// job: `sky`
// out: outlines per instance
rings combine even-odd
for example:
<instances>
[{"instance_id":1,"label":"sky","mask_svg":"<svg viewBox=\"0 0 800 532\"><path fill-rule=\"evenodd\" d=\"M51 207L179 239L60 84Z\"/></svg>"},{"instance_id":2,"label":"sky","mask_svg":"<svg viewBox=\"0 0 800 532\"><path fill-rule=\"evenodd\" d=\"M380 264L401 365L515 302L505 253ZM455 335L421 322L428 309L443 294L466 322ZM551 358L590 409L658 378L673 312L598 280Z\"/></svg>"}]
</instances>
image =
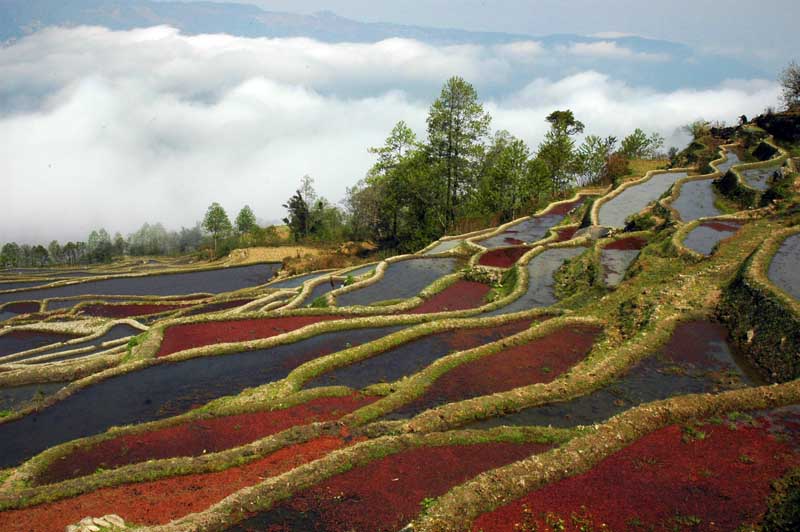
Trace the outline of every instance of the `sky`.
<instances>
[{"instance_id":1,"label":"sky","mask_svg":"<svg viewBox=\"0 0 800 532\"><path fill-rule=\"evenodd\" d=\"M778 103L779 88L774 80L724 80L710 89L657 90L631 85L585 66L587 56L611 57L634 68L643 61L659 61L605 45L584 49L546 49L535 41L497 46L434 46L400 38L369 44L320 43L307 39L254 39L221 35L186 36L171 27L162 26L129 31L90 27L45 29L0 50L0 175L5 201L0 240L32 243L84 239L93 228L128 234L146 222L163 222L169 229L195 225L212 201L220 202L232 216L247 203L262 221L279 221L286 213L282 207L306 173L314 178L318 192L333 202L342 201L346 190L363 177L375 160L366 148L381 144L396 122L403 119L424 139L427 110L448 75L459 74L480 87L501 86L514 77L514 89L495 91L484 100L495 130L506 129L535 148L546 132L545 117L555 109L571 108L590 134L623 136L637 127L665 135L668 146L684 147L688 139L680 127L698 118L732 122L742 113L752 115ZM426 20L400 19L404 8L373 9L361 17L424 24ZM565 63L562 75L541 78L532 67L541 62ZM452 25L470 26L467 14L455 8ZM445 2L429 2L432 20ZM511 20L502 30L534 32L534 28L511 27ZM342 2L332 8L357 8L358 2ZM266 8L287 9L281 2L264 2ZM581 56L580 68L570 66L574 54ZM300 5L314 11L313 2L303 1ZM622 28L598 23L595 29Z\"/></svg>"},{"instance_id":2,"label":"sky","mask_svg":"<svg viewBox=\"0 0 800 532\"><path fill-rule=\"evenodd\" d=\"M253 3L267 10L308 13L329 10L346 17L367 22L383 22L538 35L561 33L593 34L598 33L627 33L690 44L700 50L732 55L776 72L793 57L800 59L800 33L797 29L797 21L800 17L800 3L795 0L731 0L725 3L714 0L526 0L416 0L409 2L370 0L232 0L221 0L236 3Z\"/></svg>"}]
</instances>

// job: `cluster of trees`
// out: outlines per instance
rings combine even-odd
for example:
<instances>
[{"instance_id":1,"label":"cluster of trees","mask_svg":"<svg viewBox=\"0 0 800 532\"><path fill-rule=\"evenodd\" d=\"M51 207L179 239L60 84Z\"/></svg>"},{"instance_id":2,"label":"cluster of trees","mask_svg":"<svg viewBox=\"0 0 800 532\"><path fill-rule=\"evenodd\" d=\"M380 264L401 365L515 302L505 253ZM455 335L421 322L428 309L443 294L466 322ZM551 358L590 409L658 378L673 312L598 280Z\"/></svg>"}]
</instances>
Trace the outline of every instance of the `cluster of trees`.
<instances>
[{"instance_id":1,"label":"cluster of trees","mask_svg":"<svg viewBox=\"0 0 800 532\"><path fill-rule=\"evenodd\" d=\"M357 240L373 240L383 247L406 251L416 249L448 232L473 223L483 224L503 222L532 211L547 202L568 195L575 186L611 183L628 172L628 161L633 158L651 158L660 156L665 140L658 134L649 135L638 129L620 142L614 137L586 136L581 145L576 141L586 128L570 110L555 111L548 116L549 130L535 153L525 142L506 131L491 132L491 117L480 102L474 87L460 77L453 77L445 83L440 95L432 104L427 120L427 139L421 139L402 121L395 126L382 146L369 149L378 159L365 178L348 190L342 211L314 194L310 178L304 178L302 185L284 206L289 214L285 221L296 240L342 237Z\"/></svg>"},{"instance_id":2,"label":"cluster of trees","mask_svg":"<svg viewBox=\"0 0 800 532\"><path fill-rule=\"evenodd\" d=\"M0 267L41 267L49 265L77 265L110 262L113 258L125 255L136 256L189 254L209 247L216 255L244 244L263 243L270 239L277 240L277 232L274 228L262 229L257 226L255 215L249 205L242 208L235 221L235 227L230 222L223 208L215 202L209 208L203 221L190 228L183 228L179 231L169 231L160 223L151 224L147 223L126 238L118 232L112 238L105 229L93 230L85 241L69 242L63 245L54 239L48 246L7 243L0 248ZM220 240L225 240L225 246L216 246Z\"/></svg>"}]
</instances>

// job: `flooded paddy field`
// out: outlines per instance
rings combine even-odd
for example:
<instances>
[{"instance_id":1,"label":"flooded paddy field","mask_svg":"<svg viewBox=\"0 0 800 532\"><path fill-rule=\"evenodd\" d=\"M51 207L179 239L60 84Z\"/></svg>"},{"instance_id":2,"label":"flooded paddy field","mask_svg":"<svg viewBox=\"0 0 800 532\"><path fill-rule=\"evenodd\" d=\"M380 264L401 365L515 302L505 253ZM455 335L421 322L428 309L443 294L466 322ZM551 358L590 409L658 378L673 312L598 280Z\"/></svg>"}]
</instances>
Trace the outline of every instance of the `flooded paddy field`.
<instances>
[{"instance_id":1,"label":"flooded paddy field","mask_svg":"<svg viewBox=\"0 0 800 532\"><path fill-rule=\"evenodd\" d=\"M171 296L188 294L207 293L215 294L265 284L281 266L271 263L211 270L135 277L126 277L92 281L50 288L31 289L15 293L0 294L0 303L12 301L88 295L106 295Z\"/></svg>"},{"instance_id":2,"label":"flooded paddy field","mask_svg":"<svg viewBox=\"0 0 800 532\"><path fill-rule=\"evenodd\" d=\"M460 260L449 258L426 258L424 259L413 259L390 263L382 278L373 284L336 296L336 304L339 306L368 305L382 301L414 297L426 287L438 279L455 271L460 264Z\"/></svg>"},{"instance_id":3,"label":"flooded paddy field","mask_svg":"<svg viewBox=\"0 0 800 532\"><path fill-rule=\"evenodd\" d=\"M546 307L557 302L554 291L554 273L568 260L574 258L586 251L582 246L573 248L558 248L548 249L535 256L529 263L527 267L529 278L527 291L516 300L505 306L486 314L488 316L492 316L506 314L534 308Z\"/></svg>"},{"instance_id":4,"label":"flooded paddy field","mask_svg":"<svg viewBox=\"0 0 800 532\"><path fill-rule=\"evenodd\" d=\"M689 175L684 172L668 172L654 175L645 182L630 186L615 197L601 205L598 213L599 225L606 227L625 227L625 221L628 217L641 211L651 202L655 201L662 195L678 180Z\"/></svg>"},{"instance_id":5,"label":"flooded paddy field","mask_svg":"<svg viewBox=\"0 0 800 532\"><path fill-rule=\"evenodd\" d=\"M607 245L601 249L600 258L601 264L603 268L603 280L607 287L615 287L623 280L628 269L633 262L638 256L642 248L647 244L645 239L633 237L619 240Z\"/></svg>"},{"instance_id":6,"label":"flooded paddy field","mask_svg":"<svg viewBox=\"0 0 800 532\"><path fill-rule=\"evenodd\" d=\"M768 271L768 277L774 284L796 299L800 301L800 234L796 234L789 237L783 242L771 261Z\"/></svg>"},{"instance_id":7,"label":"flooded paddy field","mask_svg":"<svg viewBox=\"0 0 800 532\"><path fill-rule=\"evenodd\" d=\"M724 240L733 236L741 227L741 222L724 221L708 221L702 223L687 234L683 241L683 245L692 250L707 256L711 255L718 244Z\"/></svg>"}]
</instances>

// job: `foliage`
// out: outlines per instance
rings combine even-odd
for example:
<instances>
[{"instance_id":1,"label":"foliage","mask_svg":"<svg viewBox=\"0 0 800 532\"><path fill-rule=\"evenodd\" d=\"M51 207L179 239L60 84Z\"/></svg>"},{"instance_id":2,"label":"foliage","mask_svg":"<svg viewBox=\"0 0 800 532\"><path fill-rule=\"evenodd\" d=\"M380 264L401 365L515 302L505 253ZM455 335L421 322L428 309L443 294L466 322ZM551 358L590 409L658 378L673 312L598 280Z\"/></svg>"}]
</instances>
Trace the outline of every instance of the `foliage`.
<instances>
[{"instance_id":1,"label":"foliage","mask_svg":"<svg viewBox=\"0 0 800 532\"><path fill-rule=\"evenodd\" d=\"M774 532L800 529L800 468L794 468L783 477L773 483L772 488L773 492L768 501L768 510L761 524L764 532Z\"/></svg>"},{"instance_id":2,"label":"foliage","mask_svg":"<svg viewBox=\"0 0 800 532\"><path fill-rule=\"evenodd\" d=\"M246 204L240 211L236 218L235 222L236 228L239 233L251 233L256 226L256 218L251 208Z\"/></svg>"},{"instance_id":3,"label":"foliage","mask_svg":"<svg viewBox=\"0 0 800 532\"><path fill-rule=\"evenodd\" d=\"M443 207L443 215L441 222L443 230L455 221L457 207L459 203L472 187L475 179L475 168L482 155L482 140L488 135L491 118L484 110L474 87L460 77L452 77L445 84L439 97L432 105L427 119L428 147L431 158L433 178L437 186Z\"/></svg>"},{"instance_id":4,"label":"foliage","mask_svg":"<svg viewBox=\"0 0 800 532\"><path fill-rule=\"evenodd\" d=\"M226 212L218 203L214 202L209 207L202 223L203 228L212 234L214 245L214 255L217 256L217 242L220 237L228 233L232 230L232 226Z\"/></svg>"},{"instance_id":5,"label":"foliage","mask_svg":"<svg viewBox=\"0 0 800 532\"><path fill-rule=\"evenodd\" d=\"M779 77L779 81L782 87L782 99L787 108L791 110L800 107L800 65L793 60L783 71Z\"/></svg>"},{"instance_id":6,"label":"foliage","mask_svg":"<svg viewBox=\"0 0 800 532\"><path fill-rule=\"evenodd\" d=\"M621 147L621 153L626 157L630 159L637 158L656 158L663 147L665 139L660 134L654 133L649 136L638 127L634 132L623 139Z\"/></svg>"},{"instance_id":7,"label":"foliage","mask_svg":"<svg viewBox=\"0 0 800 532\"><path fill-rule=\"evenodd\" d=\"M584 124L576 119L570 110L552 112L547 118L550 128L539 148L537 157L541 160L545 167L551 180L553 195L565 192L581 172L580 160L576 153L574 136L583 132Z\"/></svg>"},{"instance_id":8,"label":"foliage","mask_svg":"<svg viewBox=\"0 0 800 532\"><path fill-rule=\"evenodd\" d=\"M294 240L299 242L310 240L329 242L341 241L345 233L344 213L337 207L331 204L323 197L318 197L313 186L313 178L307 175L301 179L301 185L283 207L287 209L289 215L283 220L287 225Z\"/></svg>"},{"instance_id":9,"label":"foliage","mask_svg":"<svg viewBox=\"0 0 800 532\"><path fill-rule=\"evenodd\" d=\"M583 185L594 185L604 183L609 184L613 182L612 169L614 173L619 171L618 162L621 157L614 153L617 142L617 138L612 136L602 138L596 135L590 135L585 138L583 143L578 150L578 156L583 170L584 180Z\"/></svg>"}]
</instances>

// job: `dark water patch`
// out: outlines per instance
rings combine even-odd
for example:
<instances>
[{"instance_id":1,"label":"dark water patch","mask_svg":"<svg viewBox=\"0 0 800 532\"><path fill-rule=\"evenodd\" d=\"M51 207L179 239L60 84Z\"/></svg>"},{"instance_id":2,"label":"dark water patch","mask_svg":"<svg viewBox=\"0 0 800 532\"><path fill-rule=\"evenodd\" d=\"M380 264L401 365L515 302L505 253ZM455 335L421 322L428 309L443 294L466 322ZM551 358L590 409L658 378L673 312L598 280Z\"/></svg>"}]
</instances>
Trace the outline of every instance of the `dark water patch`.
<instances>
[{"instance_id":1,"label":"dark water patch","mask_svg":"<svg viewBox=\"0 0 800 532\"><path fill-rule=\"evenodd\" d=\"M471 329L462 329L433 334L404 344L380 354L344 367L339 368L320 376L307 383L306 387L310 388L326 386L348 386L355 389L362 389L369 385L381 382L392 382L402 377L416 373L436 360L456 351L469 349L496 341L520 332L530 327L532 320L526 319L499 326Z\"/></svg>"},{"instance_id":2,"label":"dark water patch","mask_svg":"<svg viewBox=\"0 0 800 532\"><path fill-rule=\"evenodd\" d=\"M43 410L12 422L0 425L0 467L13 466L52 446L75 439L100 433L112 426L147 422L180 414L220 397L237 394L246 388L258 386L284 378L299 365L315 358L349 347L359 345L397 331L402 327L384 327L371 329L357 329L323 334L292 344L282 345L267 349L221 356L202 357L175 363L161 364L98 382Z\"/></svg>"},{"instance_id":3,"label":"dark water patch","mask_svg":"<svg viewBox=\"0 0 800 532\"><path fill-rule=\"evenodd\" d=\"M603 389L567 402L550 404L522 410L518 412L472 424L469 428L488 428L503 425L534 425L564 427L591 424L604 421L613 416L637 405L680 395L699 393L715 393L759 383L752 378L752 373L741 366L728 344L726 328L703 320L679 324L667 345L631 369L629 373Z\"/></svg>"},{"instance_id":4,"label":"dark water patch","mask_svg":"<svg viewBox=\"0 0 800 532\"><path fill-rule=\"evenodd\" d=\"M118 278L94 281L52 288L33 289L15 294L0 294L0 303L24 299L40 299L62 297L69 297L92 294L99 295L167 296L198 293L219 293L233 291L266 283L282 265L278 263L271 263L211 270L136 277Z\"/></svg>"},{"instance_id":5,"label":"dark water patch","mask_svg":"<svg viewBox=\"0 0 800 532\"><path fill-rule=\"evenodd\" d=\"M45 355L53 355L78 349L82 349L90 347L100 348L101 344L141 334L141 330L126 324L116 324L103 335L95 339L92 339L77 343L34 354L29 357L19 359L16 361L23 361L28 359ZM78 355L56 359L51 359L44 362L50 362L58 360L64 360L72 358L87 356L86 352Z\"/></svg>"},{"instance_id":6,"label":"dark water patch","mask_svg":"<svg viewBox=\"0 0 800 532\"><path fill-rule=\"evenodd\" d=\"M460 260L453 258L422 258L406 260L389 264L382 278L373 284L338 296L336 302L338 306L364 305L392 299L405 299L416 296L426 287L438 279L453 272L458 267Z\"/></svg>"},{"instance_id":7,"label":"dark water patch","mask_svg":"<svg viewBox=\"0 0 800 532\"><path fill-rule=\"evenodd\" d=\"M46 281L36 281L14 282L0 282L0 291L5 291L12 290L33 288L46 285L52 283L53 281L48 280Z\"/></svg>"},{"instance_id":8,"label":"dark water patch","mask_svg":"<svg viewBox=\"0 0 800 532\"><path fill-rule=\"evenodd\" d=\"M672 172L653 175L649 180L643 183L631 186L622 191L619 195L601 205L598 215L599 225L607 227L625 227L625 221L628 217L641 211L651 202L655 201L661 196L679 179L687 176L687 172Z\"/></svg>"},{"instance_id":9,"label":"dark water patch","mask_svg":"<svg viewBox=\"0 0 800 532\"><path fill-rule=\"evenodd\" d=\"M60 342L71 340L79 337L78 336L63 333L47 332L27 330L15 330L0 336L0 356L4 356Z\"/></svg>"},{"instance_id":10,"label":"dark water patch","mask_svg":"<svg viewBox=\"0 0 800 532\"><path fill-rule=\"evenodd\" d=\"M741 224L736 222L703 222L694 229L684 238L683 245L690 249L709 257L718 243L732 236L741 228Z\"/></svg>"},{"instance_id":11,"label":"dark water patch","mask_svg":"<svg viewBox=\"0 0 800 532\"><path fill-rule=\"evenodd\" d=\"M513 302L506 306L484 315L491 316L507 314L520 311L549 306L557 302L554 290L554 274L566 261L575 257L586 251L584 247L573 247L569 248L560 248L548 249L535 256L528 264L527 268L529 276L528 288L525 294Z\"/></svg>"},{"instance_id":12,"label":"dark water patch","mask_svg":"<svg viewBox=\"0 0 800 532\"><path fill-rule=\"evenodd\" d=\"M795 234L784 240L771 262L768 271L768 278L777 286L796 299L800 301L800 234Z\"/></svg>"},{"instance_id":13,"label":"dark water patch","mask_svg":"<svg viewBox=\"0 0 800 532\"><path fill-rule=\"evenodd\" d=\"M780 168L780 166L771 166L773 167L759 168L739 171L743 178L746 184L753 188L762 192L768 190L769 187L774 175Z\"/></svg>"},{"instance_id":14,"label":"dark water patch","mask_svg":"<svg viewBox=\"0 0 800 532\"><path fill-rule=\"evenodd\" d=\"M686 182L681 187L679 196L672 204L673 208L678 211L681 220L685 222L689 222L699 218L717 216L723 213L714 205L715 196L712 179L706 179Z\"/></svg>"},{"instance_id":15,"label":"dark water patch","mask_svg":"<svg viewBox=\"0 0 800 532\"><path fill-rule=\"evenodd\" d=\"M508 228L504 232L486 239L479 242L480 245L489 249L514 245L529 244L536 242L543 239L551 228L559 224L565 218L566 214L545 214L526 220Z\"/></svg>"},{"instance_id":16,"label":"dark water patch","mask_svg":"<svg viewBox=\"0 0 800 532\"><path fill-rule=\"evenodd\" d=\"M727 173L730 168L735 165L739 164L741 162L737 154L731 151L729 151L725 153L725 161L717 165L717 169L723 174Z\"/></svg>"},{"instance_id":17,"label":"dark water patch","mask_svg":"<svg viewBox=\"0 0 800 532\"><path fill-rule=\"evenodd\" d=\"M10 319L17 316L18 314L12 312L8 312L4 310L0 311L0 322Z\"/></svg>"},{"instance_id":18,"label":"dark water patch","mask_svg":"<svg viewBox=\"0 0 800 532\"><path fill-rule=\"evenodd\" d=\"M41 384L36 384L3 388L0 388L0 411L14 410L31 402L40 400L62 388L66 383L45 383Z\"/></svg>"},{"instance_id":19,"label":"dark water patch","mask_svg":"<svg viewBox=\"0 0 800 532\"><path fill-rule=\"evenodd\" d=\"M464 242L460 239L458 240L453 240L443 241L439 243L431 249L423 253L426 255L430 255L440 253L444 253L453 249L454 249Z\"/></svg>"}]
</instances>

